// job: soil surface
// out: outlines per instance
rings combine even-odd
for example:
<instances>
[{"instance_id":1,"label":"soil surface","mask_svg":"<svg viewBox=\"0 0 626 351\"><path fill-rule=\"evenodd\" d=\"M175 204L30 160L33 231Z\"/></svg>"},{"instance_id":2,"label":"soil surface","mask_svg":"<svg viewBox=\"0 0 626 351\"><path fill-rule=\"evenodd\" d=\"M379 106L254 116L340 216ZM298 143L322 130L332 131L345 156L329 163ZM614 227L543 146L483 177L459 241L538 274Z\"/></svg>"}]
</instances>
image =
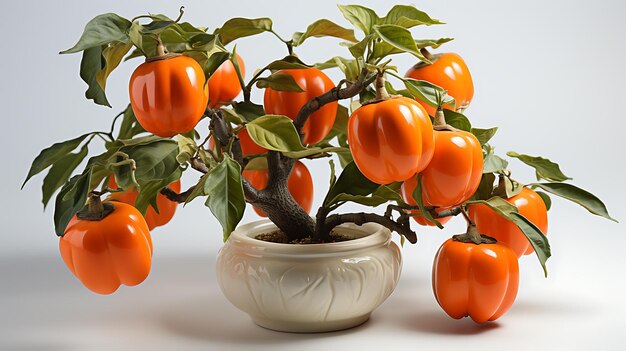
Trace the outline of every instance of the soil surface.
<instances>
[{"instance_id":1,"label":"soil surface","mask_svg":"<svg viewBox=\"0 0 626 351\"><path fill-rule=\"evenodd\" d=\"M355 239L344 235L331 230L330 236L330 240L324 241L317 239L313 239L309 237L301 239L290 240L282 231L278 230L273 232L260 234L255 237L255 239L264 241L268 242L288 244L311 244L330 243L347 241Z\"/></svg>"}]
</instances>

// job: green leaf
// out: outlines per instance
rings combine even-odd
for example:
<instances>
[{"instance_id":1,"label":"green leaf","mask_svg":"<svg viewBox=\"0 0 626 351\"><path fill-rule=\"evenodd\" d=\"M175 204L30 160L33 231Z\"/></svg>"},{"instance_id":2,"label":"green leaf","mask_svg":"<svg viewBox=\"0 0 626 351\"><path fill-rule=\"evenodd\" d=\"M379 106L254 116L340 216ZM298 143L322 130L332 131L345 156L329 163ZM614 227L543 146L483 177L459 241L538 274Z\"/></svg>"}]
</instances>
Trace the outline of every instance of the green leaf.
<instances>
[{"instance_id":1,"label":"green leaf","mask_svg":"<svg viewBox=\"0 0 626 351\"><path fill-rule=\"evenodd\" d=\"M516 195L517 195L523 190L524 186L518 182L508 177L504 177L505 190L506 198L510 198Z\"/></svg>"},{"instance_id":2,"label":"green leaf","mask_svg":"<svg viewBox=\"0 0 626 351\"><path fill-rule=\"evenodd\" d=\"M394 48L403 52L410 53L421 61L429 63L431 62L423 56L417 47L414 39L411 34L407 29L397 25L378 25L373 27L375 32L380 38L384 42L390 45ZM391 51L386 53L376 54L375 57L382 57L391 54Z\"/></svg>"},{"instance_id":3,"label":"green leaf","mask_svg":"<svg viewBox=\"0 0 626 351\"><path fill-rule=\"evenodd\" d=\"M207 60L202 62L201 66L202 66L204 72L208 83L208 78L210 78L213 74L222 64L228 60L230 56L230 52L221 51L217 51L208 56Z\"/></svg>"},{"instance_id":4,"label":"green leaf","mask_svg":"<svg viewBox=\"0 0 626 351\"><path fill-rule=\"evenodd\" d=\"M267 170L268 168L267 158L265 157L256 157L252 159L251 159L246 163L245 170L249 171L252 170Z\"/></svg>"},{"instance_id":5,"label":"green leaf","mask_svg":"<svg viewBox=\"0 0 626 351\"><path fill-rule=\"evenodd\" d=\"M56 198L54 215L55 231L58 236L63 236L65 230L69 222L74 215L84 207L90 190L90 186L91 168L87 168L82 174L72 177L61 189Z\"/></svg>"},{"instance_id":6,"label":"green leaf","mask_svg":"<svg viewBox=\"0 0 626 351\"><path fill-rule=\"evenodd\" d=\"M297 159L304 158L314 155L324 153L330 153L349 152L349 148L341 147L329 146L331 147L326 147L322 148L318 147L311 147L301 151L291 152L284 152L284 155L288 157Z\"/></svg>"},{"instance_id":7,"label":"green leaf","mask_svg":"<svg viewBox=\"0 0 626 351\"><path fill-rule=\"evenodd\" d=\"M542 199L545 205L547 210L549 211L551 207L552 201L549 195L545 193L540 191L536 191L536 192Z\"/></svg>"},{"instance_id":8,"label":"green leaf","mask_svg":"<svg viewBox=\"0 0 626 351\"><path fill-rule=\"evenodd\" d=\"M481 146L489 142L491 139L496 133L498 129L498 127L489 128L489 129L474 128L472 127L470 131L478 140L480 142Z\"/></svg>"},{"instance_id":9,"label":"green leaf","mask_svg":"<svg viewBox=\"0 0 626 351\"><path fill-rule=\"evenodd\" d=\"M420 214L428 221L436 225L438 228L443 229L443 225L438 221L432 217L431 213L425 209L425 204L424 206L422 187L421 174L417 174L417 184L412 194L413 198L417 204Z\"/></svg>"},{"instance_id":10,"label":"green leaf","mask_svg":"<svg viewBox=\"0 0 626 351\"><path fill-rule=\"evenodd\" d=\"M112 13L108 13L97 16L88 22L80 39L73 47L59 53L63 54L76 53L88 49L102 46L112 42L124 42L128 41L128 37L127 33L131 25L131 22L124 18Z\"/></svg>"},{"instance_id":11,"label":"green leaf","mask_svg":"<svg viewBox=\"0 0 626 351\"><path fill-rule=\"evenodd\" d=\"M517 225L518 227L526 237L532 246L543 268L545 276L547 277L546 261L551 255L551 249L547 237L538 227L525 217L519 213L515 212L510 213L511 221Z\"/></svg>"},{"instance_id":12,"label":"green leaf","mask_svg":"<svg viewBox=\"0 0 626 351\"><path fill-rule=\"evenodd\" d=\"M359 29L367 35L371 33L372 27L380 21L379 17L373 10L363 6L357 5L337 5L339 9L343 15L354 27Z\"/></svg>"},{"instance_id":13,"label":"green leaf","mask_svg":"<svg viewBox=\"0 0 626 351\"><path fill-rule=\"evenodd\" d=\"M118 134L117 139L130 139L139 134L145 132L144 128L140 125L135 116L131 105L129 104L124 112L123 118L120 127Z\"/></svg>"},{"instance_id":14,"label":"green leaf","mask_svg":"<svg viewBox=\"0 0 626 351\"><path fill-rule=\"evenodd\" d=\"M265 115L265 111L262 105L255 104L251 102L247 101L241 102L235 102L233 105L234 110L240 115L244 117L247 122L251 122L257 118Z\"/></svg>"},{"instance_id":15,"label":"green leaf","mask_svg":"<svg viewBox=\"0 0 626 351\"><path fill-rule=\"evenodd\" d=\"M185 136L179 134L177 137L178 145L178 150L179 148L178 155L175 157L179 164L186 164L195 154L198 148L196 142L192 139Z\"/></svg>"},{"instance_id":16,"label":"green leaf","mask_svg":"<svg viewBox=\"0 0 626 351\"><path fill-rule=\"evenodd\" d=\"M221 28L217 29L215 33L219 35L221 42L225 45L239 38L255 35L272 30L272 22L270 18L258 18L254 19L242 18L232 18L223 24Z\"/></svg>"},{"instance_id":17,"label":"green leaf","mask_svg":"<svg viewBox=\"0 0 626 351\"><path fill-rule=\"evenodd\" d=\"M86 156L88 152L88 144L85 144L78 153L69 153L53 164L43 181L42 192L43 195L42 202L45 208L47 204L56 190L63 186L63 184L67 182L73 172Z\"/></svg>"},{"instance_id":18,"label":"green leaf","mask_svg":"<svg viewBox=\"0 0 626 351\"><path fill-rule=\"evenodd\" d=\"M448 95L444 89L427 81L421 80L417 80L410 78L404 78L403 82L411 95L415 98L431 106L436 108L438 107L437 96L444 96L443 101L443 105L454 105L455 103L454 98ZM444 110L444 114L449 110Z\"/></svg>"},{"instance_id":19,"label":"green leaf","mask_svg":"<svg viewBox=\"0 0 626 351\"><path fill-rule=\"evenodd\" d=\"M341 135L346 135L347 131L347 127L349 116L348 109L342 105L338 105L337 111L334 123L328 135L320 142L316 146L326 147L331 145L327 143L334 138ZM347 147L347 143L346 145L341 145Z\"/></svg>"},{"instance_id":20,"label":"green leaf","mask_svg":"<svg viewBox=\"0 0 626 351\"><path fill-rule=\"evenodd\" d=\"M94 101L94 103L105 106L111 107L111 106L106 97L105 92L97 80L97 76L103 68L102 47L92 47L94 48L89 48L83 51L83 54L80 67L80 76L89 87L85 93L86 98Z\"/></svg>"},{"instance_id":21,"label":"green leaf","mask_svg":"<svg viewBox=\"0 0 626 351\"><path fill-rule=\"evenodd\" d=\"M111 44L104 49L102 53L105 63L105 67L96 74L96 80L104 92L106 85L106 81L111 72L119 65L123 58L133 45L129 42L117 42Z\"/></svg>"},{"instance_id":22,"label":"green leaf","mask_svg":"<svg viewBox=\"0 0 626 351\"><path fill-rule=\"evenodd\" d=\"M353 112L365 103L371 100L375 99L376 95L374 90L370 86L363 91L359 94L359 99L358 101L354 100L352 101L351 106L351 111Z\"/></svg>"},{"instance_id":23,"label":"green leaf","mask_svg":"<svg viewBox=\"0 0 626 351\"><path fill-rule=\"evenodd\" d=\"M394 201L398 203L404 204L405 203L400 193L400 189L403 182L396 182L391 184L383 185L379 186L373 194L373 195L382 197L390 201Z\"/></svg>"},{"instance_id":24,"label":"green leaf","mask_svg":"<svg viewBox=\"0 0 626 351\"><path fill-rule=\"evenodd\" d=\"M222 162L208 174L204 189L208 197L205 204L222 225L224 241L227 240L230 234L236 227L243 216L245 208L245 202L241 176L241 169L239 164L226 155Z\"/></svg>"},{"instance_id":25,"label":"green leaf","mask_svg":"<svg viewBox=\"0 0 626 351\"><path fill-rule=\"evenodd\" d=\"M238 113L233 109L227 108L220 108L223 112L225 118L229 123L236 124L242 124L247 121L246 120L244 116Z\"/></svg>"},{"instance_id":26,"label":"green leaf","mask_svg":"<svg viewBox=\"0 0 626 351\"><path fill-rule=\"evenodd\" d=\"M182 173L181 169L176 169L174 172L161 178L148 180L139 180L140 187L134 205L143 215L149 207L147 206L152 206L155 211L159 214L159 210L157 204L157 199L162 189L181 177Z\"/></svg>"},{"instance_id":27,"label":"green leaf","mask_svg":"<svg viewBox=\"0 0 626 351\"><path fill-rule=\"evenodd\" d=\"M385 86L389 94L394 95L399 95L412 99L414 98L412 94L407 90L409 89L396 89L389 81L385 81Z\"/></svg>"},{"instance_id":28,"label":"green leaf","mask_svg":"<svg viewBox=\"0 0 626 351\"><path fill-rule=\"evenodd\" d=\"M53 144L49 147L41 151L39 155L34 160L30 168L27 176L21 187L22 189L29 179L65 157L69 153L78 147L89 134L89 133L73 139Z\"/></svg>"},{"instance_id":29,"label":"green leaf","mask_svg":"<svg viewBox=\"0 0 626 351\"><path fill-rule=\"evenodd\" d=\"M356 60L352 59L346 59L338 56L333 59L337 62L337 66L344 74L347 80L356 80L360 73L359 65Z\"/></svg>"},{"instance_id":30,"label":"green leaf","mask_svg":"<svg viewBox=\"0 0 626 351\"><path fill-rule=\"evenodd\" d=\"M506 201L500 197L494 196L487 200L473 200L466 202L469 204L482 204L487 206L491 208L495 212L499 215L508 220L511 221L513 220L511 214L519 211L516 206Z\"/></svg>"},{"instance_id":31,"label":"green leaf","mask_svg":"<svg viewBox=\"0 0 626 351\"><path fill-rule=\"evenodd\" d=\"M329 189L333 187L337 180L336 173L336 169L334 161L331 159L330 161L329 159L330 172Z\"/></svg>"},{"instance_id":32,"label":"green leaf","mask_svg":"<svg viewBox=\"0 0 626 351\"><path fill-rule=\"evenodd\" d=\"M178 143L173 140L166 139L164 140L159 140L146 144L136 145L120 149L136 162L136 176L139 181L159 180L167 177L172 174L175 170L179 168L179 164L176 158L179 152ZM123 166L120 170L126 169Z\"/></svg>"},{"instance_id":33,"label":"green leaf","mask_svg":"<svg viewBox=\"0 0 626 351\"><path fill-rule=\"evenodd\" d=\"M300 32L293 33L293 46L300 46L307 38L314 37L334 37L347 40L351 42L355 42L359 41L355 38L353 30L342 27L327 19L320 19L309 25L304 33Z\"/></svg>"},{"instance_id":34,"label":"green leaf","mask_svg":"<svg viewBox=\"0 0 626 351\"><path fill-rule=\"evenodd\" d=\"M346 165L333 187L330 188L323 202L324 206L328 206L333 204L331 201L341 194L367 196L376 190L380 186L366 178L359 170L354 162L351 162Z\"/></svg>"},{"instance_id":35,"label":"green leaf","mask_svg":"<svg viewBox=\"0 0 626 351\"><path fill-rule=\"evenodd\" d=\"M216 46L220 46L223 52L224 50L217 40L210 41L211 37L201 29L197 28L186 22L171 24L163 29L159 28L159 35L164 45L167 52L191 54L189 51L193 50L197 52L205 51L205 58L207 51L211 51ZM145 28L151 24L145 26L136 21L132 25L129 30L129 37L135 46L139 48L143 55L150 56L156 55L156 41L154 38L155 33ZM195 59L199 57L190 55ZM163 15L156 15L157 18Z\"/></svg>"},{"instance_id":36,"label":"green leaf","mask_svg":"<svg viewBox=\"0 0 626 351\"><path fill-rule=\"evenodd\" d=\"M548 159L538 156L532 156L521 154L511 151L506 154L507 155L518 159L524 163L534 168L535 168L538 180L543 179L556 182L560 182L573 179L563 174L558 164L553 162Z\"/></svg>"},{"instance_id":37,"label":"green leaf","mask_svg":"<svg viewBox=\"0 0 626 351\"><path fill-rule=\"evenodd\" d=\"M298 84L292 76L286 73L278 72L267 77L258 79L255 85L259 88L270 88L278 91L297 92L305 92Z\"/></svg>"},{"instance_id":38,"label":"green leaf","mask_svg":"<svg viewBox=\"0 0 626 351\"><path fill-rule=\"evenodd\" d=\"M119 145L120 147L125 146L131 146L148 144L157 141L165 140L169 140L170 139L160 137L155 135L148 135L144 136L130 139L119 139L115 141L115 144Z\"/></svg>"},{"instance_id":39,"label":"green leaf","mask_svg":"<svg viewBox=\"0 0 626 351\"><path fill-rule=\"evenodd\" d=\"M348 48L354 58L359 58L363 57L368 46L372 40L374 36L370 34L370 35L365 36L365 38L360 41L356 43L348 43ZM343 42L342 45L344 45Z\"/></svg>"},{"instance_id":40,"label":"green leaf","mask_svg":"<svg viewBox=\"0 0 626 351\"><path fill-rule=\"evenodd\" d=\"M285 58L278 60L274 61L267 65L266 69L272 70L272 72L280 70L297 69L305 69L311 67L307 65L294 56L286 56Z\"/></svg>"},{"instance_id":41,"label":"green leaf","mask_svg":"<svg viewBox=\"0 0 626 351\"><path fill-rule=\"evenodd\" d=\"M92 157L88 159L85 169L91 169L91 176L89 188L92 189L96 189L101 185L102 181L112 175L112 171L107 167L107 162L113 155L113 154L119 150L119 146L113 146L102 153L98 155Z\"/></svg>"},{"instance_id":42,"label":"green leaf","mask_svg":"<svg viewBox=\"0 0 626 351\"><path fill-rule=\"evenodd\" d=\"M219 42L218 36L212 34L204 33L198 33L193 36L188 40L192 48L199 51L210 52L222 43Z\"/></svg>"},{"instance_id":43,"label":"green leaf","mask_svg":"<svg viewBox=\"0 0 626 351\"><path fill-rule=\"evenodd\" d=\"M465 131L470 132L471 128L471 124L468 118L464 115L458 112L452 111L453 110L444 109L444 114L447 124L451 126Z\"/></svg>"},{"instance_id":44,"label":"green leaf","mask_svg":"<svg viewBox=\"0 0 626 351\"><path fill-rule=\"evenodd\" d=\"M301 141L297 131L291 120L288 117L279 115L265 115L254 120L247 124L246 127L251 138L256 144L270 150L285 152L292 152L306 150Z\"/></svg>"},{"instance_id":45,"label":"green leaf","mask_svg":"<svg viewBox=\"0 0 626 351\"><path fill-rule=\"evenodd\" d=\"M483 173L482 177L477 190L474 195L474 200L486 200L490 198L494 188L494 184L496 177L493 173Z\"/></svg>"},{"instance_id":46,"label":"green leaf","mask_svg":"<svg viewBox=\"0 0 626 351\"><path fill-rule=\"evenodd\" d=\"M451 41L455 39L453 38L441 38L437 39L416 39L415 42L418 49L420 49L430 47L434 49L435 49L446 43Z\"/></svg>"},{"instance_id":47,"label":"green leaf","mask_svg":"<svg viewBox=\"0 0 626 351\"><path fill-rule=\"evenodd\" d=\"M338 152L337 155L339 159L341 167L344 168L353 161L353 158L351 153L348 148L348 150L345 152Z\"/></svg>"},{"instance_id":48,"label":"green leaf","mask_svg":"<svg viewBox=\"0 0 626 351\"><path fill-rule=\"evenodd\" d=\"M202 176L190 194L185 201L185 205L189 203L198 197L205 196L207 195L205 191L206 183L207 179L208 179L211 172L202 175Z\"/></svg>"},{"instance_id":49,"label":"green leaf","mask_svg":"<svg viewBox=\"0 0 626 351\"><path fill-rule=\"evenodd\" d=\"M587 191L570 184L564 183L534 183L529 186L538 187L548 192L579 204L593 214L597 215L616 222L618 221L610 216L604 203L594 195Z\"/></svg>"},{"instance_id":50,"label":"green leaf","mask_svg":"<svg viewBox=\"0 0 626 351\"><path fill-rule=\"evenodd\" d=\"M368 196L360 195L356 195L341 193L335 196L328 204L335 204L348 201L356 203L367 206L375 207L385 203L389 201L398 201L403 202L400 194L392 189L386 185L380 185L372 194Z\"/></svg>"},{"instance_id":51,"label":"green leaf","mask_svg":"<svg viewBox=\"0 0 626 351\"><path fill-rule=\"evenodd\" d=\"M488 154L484 157L483 174L488 173L494 173L506 170L508 166L508 161L494 154Z\"/></svg>"},{"instance_id":52,"label":"green leaf","mask_svg":"<svg viewBox=\"0 0 626 351\"><path fill-rule=\"evenodd\" d=\"M427 25L427 26L444 23L436 19L434 19L424 12L419 10L413 6L401 5L395 5L387 14L383 19L383 23L401 26L405 28L409 28L420 25Z\"/></svg>"}]
</instances>

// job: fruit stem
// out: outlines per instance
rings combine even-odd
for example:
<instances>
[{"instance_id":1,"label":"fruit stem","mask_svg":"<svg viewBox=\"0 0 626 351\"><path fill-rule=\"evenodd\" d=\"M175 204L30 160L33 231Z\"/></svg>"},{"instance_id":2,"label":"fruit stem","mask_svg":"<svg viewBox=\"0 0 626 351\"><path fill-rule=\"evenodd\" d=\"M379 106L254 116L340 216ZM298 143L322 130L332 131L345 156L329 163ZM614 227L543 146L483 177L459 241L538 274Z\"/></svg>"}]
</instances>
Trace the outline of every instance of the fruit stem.
<instances>
[{"instance_id":1,"label":"fruit stem","mask_svg":"<svg viewBox=\"0 0 626 351\"><path fill-rule=\"evenodd\" d=\"M498 184L495 190L494 191L494 195L499 196L503 198L507 198L506 184L506 180L504 175L499 173L498 178Z\"/></svg>"},{"instance_id":2,"label":"fruit stem","mask_svg":"<svg viewBox=\"0 0 626 351\"><path fill-rule=\"evenodd\" d=\"M447 125L445 117L445 115L441 106L439 106L436 111L434 118L433 126L438 126L443 127Z\"/></svg>"},{"instance_id":3,"label":"fruit stem","mask_svg":"<svg viewBox=\"0 0 626 351\"><path fill-rule=\"evenodd\" d=\"M100 198L100 195L94 192L89 193L88 206L88 211L91 213L101 213L104 211L104 207L102 202Z\"/></svg>"},{"instance_id":4,"label":"fruit stem","mask_svg":"<svg viewBox=\"0 0 626 351\"><path fill-rule=\"evenodd\" d=\"M469 222L467 228L466 233L452 236L453 240L466 243L472 243L477 245L484 244L492 244L497 243L496 239L492 237L480 234L475 224Z\"/></svg>"},{"instance_id":5,"label":"fruit stem","mask_svg":"<svg viewBox=\"0 0 626 351\"><path fill-rule=\"evenodd\" d=\"M95 191L91 191L88 196L88 204L80 211L76 215L78 219L90 221L99 221L114 211L115 207L112 203L103 203L100 198L102 193Z\"/></svg>"},{"instance_id":6,"label":"fruit stem","mask_svg":"<svg viewBox=\"0 0 626 351\"><path fill-rule=\"evenodd\" d=\"M157 43L156 50L156 55L157 57L161 57L165 56L165 48L161 39L159 35L157 35L156 34L155 39Z\"/></svg>"},{"instance_id":7,"label":"fruit stem","mask_svg":"<svg viewBox=\"0 0 626 351\"><path fill-rule=\"evenodd\" d=\"M426 48L422 48L421 47L420 52L427 60L432 61L434 55L429 52Z\"/></svg>"},{"instance_id":8,"label":"fruit stem","mask_svg":"<svg viewBox=\"0 0 626 351\"><path fill-rule=\"evenodd\" d=\"M471 222L468 226L466 234L469 236L470 240L476 244L481 244L482 240L481 236L477 229L476 225L472 223Z\"/></svg>"},{"instance_id":9,"label":"fruit stem","mask_svg":"<svg viewBox=\"0 0 626 351\"><path fill-rule=\"evenodd\" d=\"M377 76L376 77L375 83L376 99L377 101L381 101L386 100L390 98L390 96L385 87L385 83L384 72L379 72Z\"/></svg>"}]
</instances>

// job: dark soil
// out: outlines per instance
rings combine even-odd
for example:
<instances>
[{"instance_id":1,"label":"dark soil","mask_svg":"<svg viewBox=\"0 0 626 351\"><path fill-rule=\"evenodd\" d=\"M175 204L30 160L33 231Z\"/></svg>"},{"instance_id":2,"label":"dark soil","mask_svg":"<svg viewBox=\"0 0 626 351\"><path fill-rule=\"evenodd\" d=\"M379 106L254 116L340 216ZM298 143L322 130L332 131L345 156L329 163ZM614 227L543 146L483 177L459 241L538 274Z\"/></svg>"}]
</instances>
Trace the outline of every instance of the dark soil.
<instances>
[{"instance_id":1,"label":"dark soil","mask_svg":"<svg viewBox=\"0 0 626 351\"><path fill-rule=\"evenodd\" d=\"M355 239L344 235L331 230L330 236L330 240L324 241L317 239L313 239L309 237L301 239L290 240L282 231L278 230L273 232L260 234L255 237L258 240L269 242L287 244L311 244L330 243L347 241Z\"/></svg>"}]
</instances>

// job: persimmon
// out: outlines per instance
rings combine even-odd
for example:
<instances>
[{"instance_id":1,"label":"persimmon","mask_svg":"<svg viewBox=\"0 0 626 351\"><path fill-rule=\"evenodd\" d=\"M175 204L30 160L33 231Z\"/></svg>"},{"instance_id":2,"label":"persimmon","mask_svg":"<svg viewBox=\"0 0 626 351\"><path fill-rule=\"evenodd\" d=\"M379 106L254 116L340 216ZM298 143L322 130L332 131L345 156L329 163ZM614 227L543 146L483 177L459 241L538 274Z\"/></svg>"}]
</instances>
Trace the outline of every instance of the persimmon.
<instances>
[{"instance_id":1,"label":"persimmon","mask_svg":"<svg viewBox=\"0 0 626 351\"><path fill-rule=\"evenodd\" d=\"M413 206L418 205L413 196L414 191L417 186L417 181L416 177L411 177L402 183L401 190L401 194L405 202ZM418 224L426 226L435 226L435 224L426 219L424 216L411 216ZM453 216L446 216L448 217L437 218L437 221L442 224L446 224ZM422 198L424 206L433 206L426 199ZM450 209L448 208L436 208L435 212L439 213L439 212ZM420 210L410 211L414 214L420 214Z\"/></svg>"},{"instance_id":2,"label":"persimmon","mask_svg":"<svg viewBox=\"0 0 626 351\"><path fill-rule=\"evenodd\" d=\"M169 200L165 195L159 194L157 197L157 205L159 212L157 213L152 206L149 206L144 216L147 224L150 230L168 223L174 216L178 203ZM123 192L115 192L110 195L109 200L123 202L134 206L138 193L136 189L129 189ZM178 193L181 187L179 179L168 186ZM117 187L114 177L109 177L108 186L113 189L116 189Z\"/></svg>"},{"instance_id":3,"label":"persimmon","mask_svg":"<svg viewBox=\"0 0 626 351\"><path fill-rule=\"evenodd\" d=\"M90 199L90 211L112 211L101 218L83 218L86 212L80 212L72 218L59 242L60 252L64 262L71 272L89 289L100 294L110 294L116 291L120 285L134 286L144 281L151 269L152 247L150 232L145 220L139 211L132 206L121 202L100 204L100 210L94 210L94 205L92 201L101 201Z\"/></svg>"},{"instance_id":4,"label":"persimmon","mask_svg":"<svg viewBox=\"0 0 626 351\"><path fill-rule=\"evenodd\" d=\"M432 278L433 291L437 301L444 311L452 318L458 319L468 316L477 323L482 323L495 320L504 314L512 305L517 295L519 280L519 269L516 254L507 246L499 243L479 244L458 241L454 239L448 239L439 249L434 260Z\"/></svg>"},{"instance_id":5,"label":"persimmon","mask_svg":"<svg viewBox=\"0 0 626 351\"><path fill-rule=\"evenodd\" d=\"M424 80L439 86L448 92L447 94L455 98L456 104L456 110L461 110L467 108L473 99L474 91L473 81L469 69L461 56L455 53L443 53L441 54L427 55L432 64L428 64L421 62L417 64L408 70L405 77L420 80ZM435 116L436 108L418 100L421 104L431 116ZM444 108L451 109L455 109L453 106L445 105Z\"/></svg>"},{"instance_id":6,"label":"persimmon","mask_svg":"<svg viewBox=\"0 0 626 351\"><path fill-rule=\"evenodd\" d=\"M310 173L307 167L302 162L297 161L294 166L287 183L288 189L291 194L296 201L306 212L310 212L313 200L313 181ZM255 188L260 190L265 188L267 186L268 178L268 170L248 170L243 171L243 175ZM266 217L268 216L262 211L255 207L254 208L255 211L259 216Z\"/></svg>"},{"instance_id":7,"label":"persimmon","mask_svg":"<svg viewBox=\"0 0 626 351\"><path fill-rule=\"evenodd\" d=\"M208 81L209 95L209 107L214 108L218 108L221 106L220 102L228 102L235 98L242 90L236 70L231 60L227 60L212 74ZM243 60L239 54L236 54L242 76L245 77L245 65Z\"/></svg>"},{"instance_id":8,"label":"persimmon","mask_svg":"<svg viewBox=\"0 0 626 351\"><path fill-rule=\"evenodd\" d=\"M413 99L402 97L396 97L365 104L354 111L348 120L347 134L350 151L357 166L363 175L375 183L384 184L406 180L423 170L429 164L434 152L434 140L432 124L428 115L422 106Z\"/></svg>"},{"instance_id":9,"label":"persimmon","mask_svg":"<svg viewBox=\"0 0 626 351\"><path fill-rule=\"evenodd\" d=\"M500 242L509 246L519 258L524 254L530 254L534 252L532 247L528 240L515 223L507 220L496 213L492 209L485 205L481 204L473 204L468 207L468 212L470 217L481 233L494 237ZM545 234L547 234L548 226L548 222L547 209L544 202L538 194L532 190L524 187L520 193L504 200L516 206L519 212L539 228Z\"/></svg>"},{"instance_id":10,"label":"persimmon","mask_svg":"<svg viewBox=\"0 0 626 351\"><path fill-rule=\"evenodd\" d=\"M442 111L436 112L434 138L434 153L431 160L421 173L422 193L426 202L434 206L446 208L461 204L470 198L478 188L481 179L483 167L483 158L481 144L473 134L447 126Z\"/></svg>"},{"instance_id":11,"label":"persimmon","mask_svg":"<svg viewBox=\"0 0 626 351\"><path fill-rule=\"evenodd\" d=\"M329 77L320 70L316 68L306 68L302 69L291 69L278 71L278 73L282 73L290 75L304 92L292 92L280 91L269 88L265 88L264 99L264 106L266 113L271 114L284 115L294 120L303 106L312 99L317 97L335 88L335 85ZM325 105L321 108L310 115L302 129L304 136L303 140L305 144L311 145L319 142L326 137L332 128L335 121L338 105L338 101L334 101Z\"/></svg>"},{"instance_id":12,"label":"persimmon","mask_svg":"<svg viewBox=\"0 0 626 351\"><path fill-rule=\"evenodd\" d=\"M195 60L188 56L159 56L152 60L148 60L136 68L131 77L129 85L130 102L137 120L146 131L161 137L169 137L179 134L188 132L194 128L205 112L208 100L208 88L205 84L205 78L203 70Z\"/></svg>"}]
</instances>

